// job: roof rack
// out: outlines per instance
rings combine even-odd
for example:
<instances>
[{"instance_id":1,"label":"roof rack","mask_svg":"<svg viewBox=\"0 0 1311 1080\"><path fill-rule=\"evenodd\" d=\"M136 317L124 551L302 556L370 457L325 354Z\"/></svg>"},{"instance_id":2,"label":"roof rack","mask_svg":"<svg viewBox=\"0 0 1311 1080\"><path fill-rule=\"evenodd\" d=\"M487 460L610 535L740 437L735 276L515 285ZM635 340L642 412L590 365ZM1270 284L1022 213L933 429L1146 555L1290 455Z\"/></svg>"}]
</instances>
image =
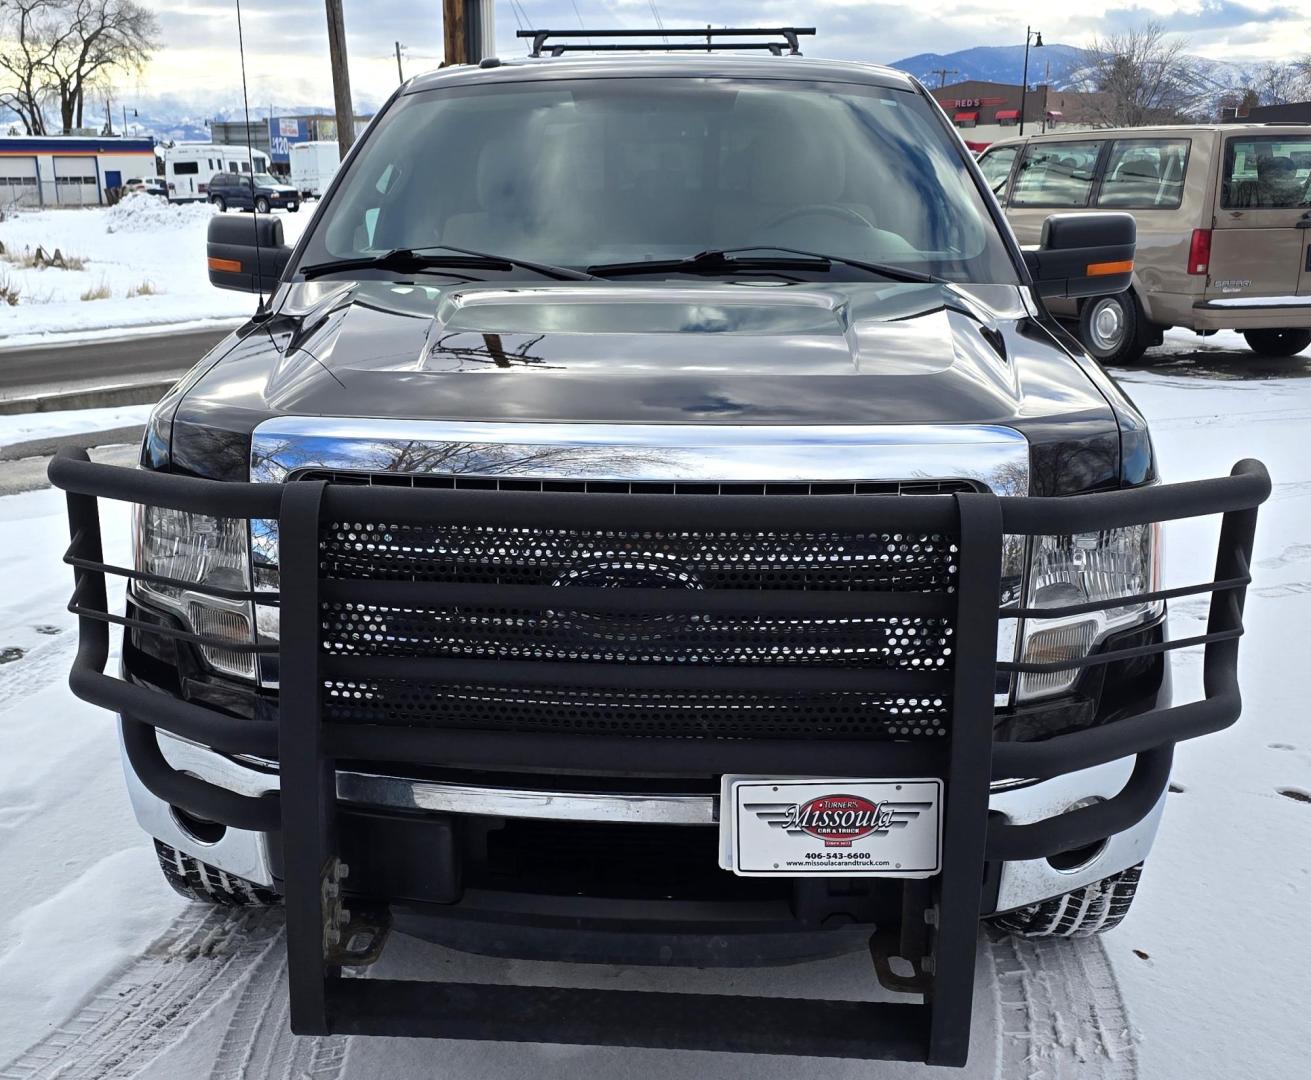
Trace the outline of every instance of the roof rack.
<instances>
[{"instance_id":1,"label":"roof rack","mask_svg":"<svg viewBox=\"0 0 1311 1080\"><path fill-rule=\"evenodd\" d=\"M533 41L531 57L542 57L544 48L550 56L557 57L567 52L638 51L669 51L766 50L780 57L786 48L789 55L801 55L797 39L801 36L815 36L815 27L777 27L772 28L707 28L699 29L519 30L515 36ZM578 38L625 39L660 39L651 40L579 44L557 41ZM714 38L735 37L768 37L782 37L782 41L748 41L716 42ZM698 39L694 41L670 41L669 38Z\"/></svg>"}]
</instances>

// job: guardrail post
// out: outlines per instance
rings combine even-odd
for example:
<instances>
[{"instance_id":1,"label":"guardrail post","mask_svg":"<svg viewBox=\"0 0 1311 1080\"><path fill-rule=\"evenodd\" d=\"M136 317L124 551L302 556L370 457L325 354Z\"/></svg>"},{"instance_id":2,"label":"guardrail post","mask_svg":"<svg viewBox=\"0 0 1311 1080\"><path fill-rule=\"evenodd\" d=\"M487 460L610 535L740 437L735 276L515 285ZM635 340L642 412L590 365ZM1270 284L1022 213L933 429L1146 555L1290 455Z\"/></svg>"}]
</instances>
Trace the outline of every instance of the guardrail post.
<instances>
[{"instance_id":1,"label":"guardrail post","mask_svg":"<svg viewBox=\"0 0 1311 1080\"><path fill-rule=\"evenodd\" d=\"M281 613L280 620L279 767L291 1028L298 1034L328 1033L323 882L329 860L335 852L335 762L325 757L321 719L321 655L319 619L319 528L324 482L287 483L281 504L279 552Z\"/></svg>"},{"instance_id":2,"label":"guardrail post","mask_svg":"<svg viewBox=\"0 0 1311 1080\"><path fill-rule=\"evenodd\" d=\"M1000 505L994 494L957 494L960 521L954 679L942 846L943 867L938 879L938 925L933 953L933 982L926 999L932 1007L927 1058L928 1064L963 1066L967 1060L972 1007L976 944L981 905L991 770L997 629L1000 586L1002 519Z\"/></svg>"}]
</instances>

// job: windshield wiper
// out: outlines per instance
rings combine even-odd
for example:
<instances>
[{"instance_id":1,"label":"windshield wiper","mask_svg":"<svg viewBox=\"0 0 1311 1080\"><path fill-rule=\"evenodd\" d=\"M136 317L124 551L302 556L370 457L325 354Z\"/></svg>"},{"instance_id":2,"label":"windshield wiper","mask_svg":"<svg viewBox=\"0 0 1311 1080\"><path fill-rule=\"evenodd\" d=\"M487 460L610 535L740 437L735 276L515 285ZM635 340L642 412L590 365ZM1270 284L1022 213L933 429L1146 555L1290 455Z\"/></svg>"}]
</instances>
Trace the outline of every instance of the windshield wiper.
<instances>
[{"instance_id":1,"label":"windshield wiper","mask_svg":"<svg viewBox=\"0 0 1311 1080\"><path fill-rule=\"evenodd\" d=\"M766 269L775 270L802 269L827 270L835 263L864 270L895 281L910 283L944 283L945 279L932 275L895 266L822 253L773 245L755 245L731 248L706 250L688 257L678 259L600 264L587 267L589 274L601 277L667 272L712 273ZM737 258L731 257L746 252L779 252L795 258Z\"/></svg>"},{"instance_id":2,"label":"windshield wiper","mask_svg":"<svg viewBox=\"0 0 1311 1080\"><path fill-rule=\"evenodd\" d=\"M594 275L569 268L534 262L517 258L446 245L431 245L417 248L396 248L375 256L335 260L303 266L297 271L307 280L330 273L366 269L378 269L404 271L442 268L507 270L514 268L522 268L554 280L595 280Z\"/></svg>"}]
</instances>

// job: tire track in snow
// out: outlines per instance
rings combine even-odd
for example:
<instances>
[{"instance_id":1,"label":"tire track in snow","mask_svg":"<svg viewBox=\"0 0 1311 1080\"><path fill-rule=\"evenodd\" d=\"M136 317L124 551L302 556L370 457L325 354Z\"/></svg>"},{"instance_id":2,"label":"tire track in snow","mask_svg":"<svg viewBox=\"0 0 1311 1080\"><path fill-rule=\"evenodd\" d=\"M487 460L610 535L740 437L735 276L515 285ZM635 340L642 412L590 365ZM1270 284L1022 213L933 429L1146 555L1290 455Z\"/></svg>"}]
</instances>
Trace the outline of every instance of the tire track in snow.
<instances>
[{"instance_id":1,"label":"tire track in snow","mask_svg":"<svg viewBox=\"0 0 1311 1080\"><path fill-rule=\"evenodd\" d=\"M140 1075L234 994L239 995L222 1040L220 1056L211 1075L216 1080L301 1080L338 1080L344 1061L345 1039L300 1039L290 1034L286 1019L285 949L281 909L214 909L195 904L178 918L165 936L143 956L100 986L72 1018L0 1071L0 1080L129 1080Z\"/></svg>"},{"instance_id":2,"label":"tire track in snow","mask_svg":"<svg viewBox=\"0 0 1311 1080\"><path fill-rule=\"evenodd\" d=\"M214 1062L207 1072L192 1066L185 1074L210 1080L342 1080L348 1043L344 1037L300 1038L290 1035L287 1012L285 942L281 909L210 909L196 904L181 915L167 934L143 956L103 984L71 1019L0 1071L0 1080L131 1080L144 1074L193 1029L213 1022L219 1004L231 1005ZM1134 1080L1138 1075L1135 1038L1106 952L1098 939L1027 940L992 934L989 942L996 972L996 1005L1001 1019L999 1077L1003 1080Z\"/></svg>"},{"instance_id":3,"label":"tire track in snow","mask_svg":"<svg viewBox=\"0 0 1311 1080\"><path fill-rule=\"evenodd\" d=\"M1039 939L993 936L992 948L998 983L1002 1044L999 1076L1005 1080L1133 1080L1138 1076L1136 1038L1105 948L1098 938Z\"/></svg>"}]
</instances>

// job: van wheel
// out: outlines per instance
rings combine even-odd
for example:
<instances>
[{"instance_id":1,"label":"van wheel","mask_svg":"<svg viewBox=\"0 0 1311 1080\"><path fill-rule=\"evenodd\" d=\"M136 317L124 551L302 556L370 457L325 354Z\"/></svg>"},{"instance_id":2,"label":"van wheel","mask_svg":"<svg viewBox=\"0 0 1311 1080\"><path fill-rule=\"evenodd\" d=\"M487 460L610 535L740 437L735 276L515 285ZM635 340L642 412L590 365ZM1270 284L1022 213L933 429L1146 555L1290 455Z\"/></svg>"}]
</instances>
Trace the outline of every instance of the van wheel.
<instances>
[{"instance_id":1,"label":"van wheel","mask_svg":"<svg viewBox=\"0 0 1311 1080\"><path fill-rule=\"evenodd\" d=\"M224 199L217 196L211 199L212 203L219 212L226 212L226 203Z\"/></svg>"},{"instance_id":2,"label":"van wheel","mask_svg":"<svg viewBox=\"0 0 1311 1080\"><path fill-rule=\"evenodd\" d=\"M156 839L155 846L161 870L169 884L179 894L187 899L227 907L253 906L258 907L275 906L281 903L279 895L272 889L234 876L179 851Z\"/></svg>"},{"instance_id":3,"label":"van wheel","mask_svg":"<svg viewBox=\"0 0 1311 1080\"><path fill-rule=\"evenodd\" d=\"M268 214L270 211L270 205L267 199L262 196L255 201L255 212L262 214Z\"/></svg>"},{"instance_id":4,"label":"van wheel","mask_svg":"<svg viewBox=\"0 0 1311 1080\"><path fill-rule=\"evenodd\" d=\"M1093 356L1104 363L1124 365L1137 361L1147 348L1149 340L1149 327L1136 299L1130 291L1122 293L1089 299L1081 307L1079 321L1079 338Z\"/></svg>"},{"instance_id":5,"label":"van wheel","mask_svg":"<svg viewBox=\"0 0 1311 1080\"><path fill-rule=\"evenodd\" d=\"M1285 328L1287 329L1257 329L1244 331L1243 335L1251 349L1259 355L1271 357L1289 357L1301 352L1311 344L1311 329Z\"/></svg>"},{"instance_id":6,"label":"van wheel","mask_svg":"<svg viewBox=\"0 0 1311 1080\"><path fill-rule=\"evenodd\" d=\"M1138 886L1143 864L1140 863L1121 872L1058 897L1001 914L992 918L992 923L1000 929L1020 937L1083 937L1106 932L1118 925L1129 911Z\"/></svg>"}]
</instances>

